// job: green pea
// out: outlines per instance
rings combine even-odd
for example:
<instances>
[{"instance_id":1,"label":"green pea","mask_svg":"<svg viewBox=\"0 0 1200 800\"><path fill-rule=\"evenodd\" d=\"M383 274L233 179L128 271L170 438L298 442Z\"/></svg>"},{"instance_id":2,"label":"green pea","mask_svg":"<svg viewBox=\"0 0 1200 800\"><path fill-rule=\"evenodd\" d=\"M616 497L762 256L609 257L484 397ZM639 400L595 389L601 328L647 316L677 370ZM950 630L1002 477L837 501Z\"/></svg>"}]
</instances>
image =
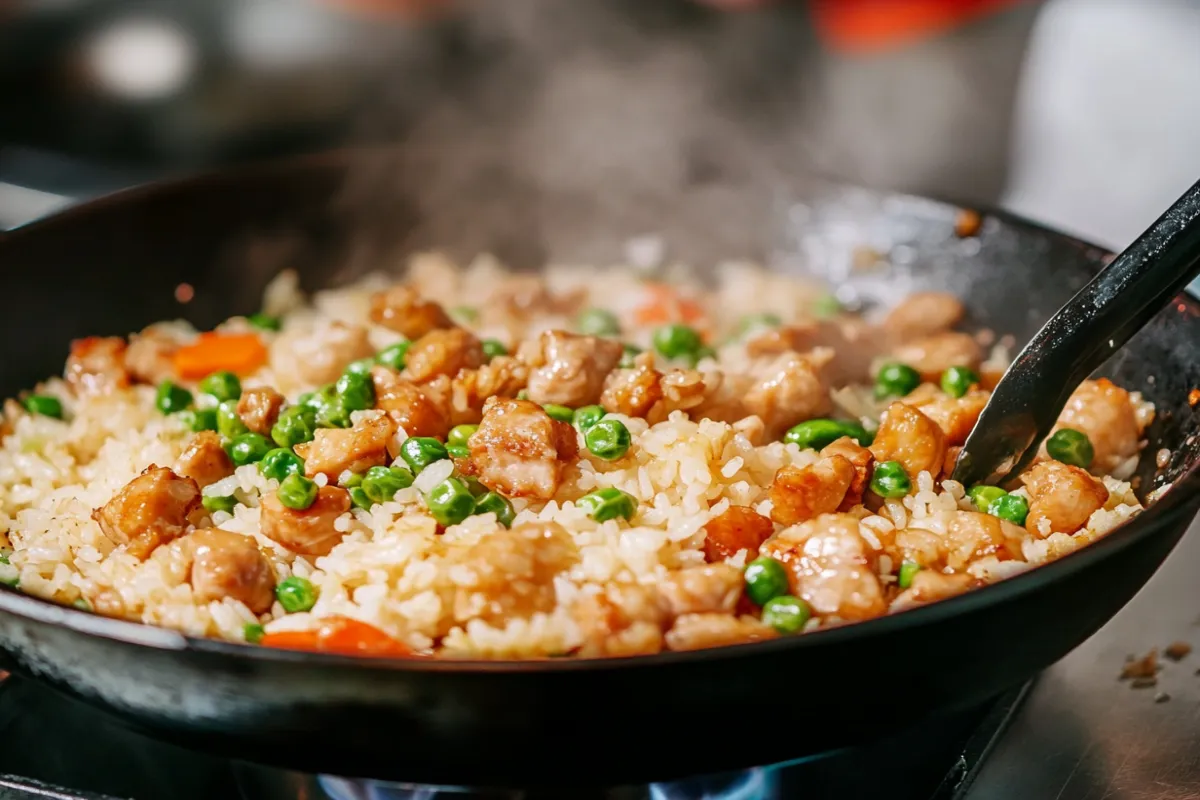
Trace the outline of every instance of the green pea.
<instances>
[{"instance_id":1,"label":"green pea","mask_svg":"<svg viewBox=\"0 0 1200 800\"><path fill-rule=\"evenodd\" d=\"M916 562L908 561L902 562L898 571L898 584L899 588L904 589L910 588L914 577L921 568Z\"/></svg>"},{"instance_id":2,"label":"green pea","mask_svg":"<svg viewBox=\"0 0 1200 800\"><path fill-rule=\"evenodd\" d=\"M364 358L352 362L344 369L344 374L363 376L369 376L371 370L376 363L374 358Z\"/></svg>"},{"instance_id":3,"label":"green pea","mask_svg":"<svg viewBox=\"0 0 1200 800\"><path fill-rule=\"evenodd\" d=\"M1066 464L1086 469L1090 467L1094 458L1094 448L1087 435L1080 431L1067 428L1062 428L1049 437L1046 443L1046 449L1051 458Z\"/></svg>"},{"instance_id":4,"label":"green pea","mask_svg":"<svg viewBox=\"0 0 1200 800\"><path fill-rule=\"evenodd\" d=\"M875 395L878 399L907 396L920 385L921 381L919 373L911 367L903 364L891 363L883 366L876 376Z\"/></svg>"},{"instance_id":5,"label":"green pea","mask_svg":"<svg viewBox=\"0 0 1200 800\"><path fill-rule=\"evenodd\" d=\"M211 513L221 511L232 514L233 510L238 503L235 497L231 496L215 496L203 495L201 500L203 508Z\"/></svg>"},{"instance_id":6,"label":"green pea","mask_svg":"<svg viewBox=\"0 0 1200 800\"><path fill-rule=\"evenodd\" d=\"M1020 526L1024 526L1029 510L1027 501L1023 496L1014 494L1007 494L994 500L988 507L988 513L999 518Z\"/></svg>"},{"instance_id":7,"label":"green pea","mask_svg":"<svg viewBox=\"0 0 1200 800\"><path fill-rule=\"evenodd\" d=\"M347 408L342 397L337 396L325 399L316 414L315 421L318 428L347 428L351 427L350 413L351 409Z\"/></svg>"},{"instance_id":8,"label":"green pea","mask_svg":"<svg viewBox=\"0 0 1200 800\"><path fill-rule=\"evenodd\" d=\"M348 490L353 506L368 511L372 508L373 503L363 488L360 485L351 487Z\"/></svg>"},{"instance_id":9,"label":"green pea","mask_svg":"<svg viewBox=\"0 0 1200 800\"><path fill-rule=\"evenodd\" d=\"M773 598L787 594L789 587L786 569L780 562L766 555L755 559L748 564L744 572L745 593L750 600L761 607Z\"/></svg>"},{"instance_id":10,"label":"green pea","mask_svg":"<svg viewBox=\"0 0 1200 800\"><path fill-rule=\"evenodd\" d=\"M246 623L243 628L244 640L250 644L258 644L262 639L265 634L263 626L258 623Z\"/></svg>"},{"instance_id":11,"label":"green pea","mask_svg":"<svg viewBox=\"0 0 1200 800\"><path fill-rule=\"evenodd\" d=\"M967 490L967 497L980 512L986 513L992 502L1008 493L998 487L983 485L982 484L973 486Z\"/></svg>"},{"instance_id":12,"label":"green pea","mask_svg":"<svg viewBox=\"0 0 1200 800\"><path fill-rule=\"evenodd\" d=\"M282 481L290 474L304 474L304 461L290 449L284 448L276 448L269 451L258 464L259 473L267 478Z\"/></svg>"},{"instance_id":13,"label":"green pea","mask_svg":"<svg viewBox=\"0 0 1200 800\"><path fill-rule=\"evenodd\" d=\"M508 355L508 350L506 346L498 340L493 338L485 339L481 342L484 355L489 361L495 357Z\"/></svg>"},{"instance_id":14,"label":"green pea","mask_svg":"<svg viewBox=\"0 0 1200 800\"><path fill-rule=\"evenodd\" d=\"M316 603L317 593L315 586L308 579L297 576L291 576L280 582L276 587L275 593L277 599L286 612L293 613L310 611Z\"/></svg>"},{"instance_id":15,"label":"green pea","mask_svg":"<svg viewBox=\"0 0 1200 800\"><path fill-rule=\"evenodd\" d=\"M586 431L592 427L603 418L606 413L605 409L598 405L590 405L576 409L573 415L572 421L575 426L582 431Z\"/></svg>"},{"instance_id":16,"label":"green pea","mask_svg":"<svg viewBox=\"0 0 1200 800\"><path fill-rule=\"evenodd\" d=\"M490 490L485 486L474 476L459 476L467 486L474 497L479 498Z\"/></svg>"},{"instance_id":17,"label":"green pea","mask_svg":"<svg viewBox=\"0 0 1200 800\"><path fill-rule=\"evenodd\" d=\"M516 399L524 401L528 401L529 395L528 391L526 389L522 389L516 394Z\"/></svg>"},{"instance_id":18,"label":"green pea","mask_svg":"<svg viewBox=\"0 0 1200 800\"><path fill-rule=\"evenodd\" d=\"M854 423L825 419L815 419L800 423L790 429L784 436L784 442L797 444L802 449L810 449L819 450L840 439L848 436L863 446L871 445L873 437L863 427Z\"/></svg>"},{"instance_id":19,"label":"green pea","mask_svg":"<svg viewBox=\"0 0 1200 800\"><path fill-rule=\"evenodd\" d=\"M413 474L407 469L392 467L377 466L370 468L363 477L361 485L362 489L370 500L376 503L391 501L397 492L412 485L414 478Z\"/></svg>"},{"instance_id":20,"label":"green pea","mask_svg":"<svg viewBox=\"0 0 1200 800\"><path fill-rule=\"evenodd\" d=\"M217 401L236 400L240 398L242 391L240 380L236 375L228 371L218 371L207 376L199 384L199 392L213 396Z\"/></svg>"},{"instance_id":21,"label":"green pea","mask_svg":"<svg viewBox=\"0 0 1200 800\"><path fill-rule=\"evenodd\" d=\"M73 607L79 610L87 612L94 611L87 598L79 597L72 602Z\"/></svg>"},{"instance_id":22,"label":"green pea","mask_svg":"<svg viewBox=\"0 0 1200 800\"><path fill-rule=\"evenodd\" d=\"M608 310L597 308L590 308L579 314L575 321L575 327L582 334L601 337L613 337L620 334L620 324L617 316Z\"/></svg>"},{"instance_id":23,"label":"green pea","mask_svg":"<svg viewBox=\"0 0 1200 800\"><path fill-rule=\"evenodd\" d=\"M574 411L570 408L566 406L555 404L546 404L542 407L552 419L563 422L571 423L573 420Z\"/></svg>"},{"instance_id":24,"label":"green pea","mask_svg":"<svg viewBox=\"0 0 1200 800\"><path fill-rule=\"evenodd\" d=\"M477 431L479 426L474 424L461 424L454 427L450 430L446 440L448 445L467 445L471 436Z\"/></svg>"},{"instance_id":25,"label":"green pea","mask_svg":"<svg viewBox=\"0 0 1200 800\"><path fill-rule=\"evenodd\" d=\"M628 369L635 367L635 358L644 351L640 348L631 344L623 344L623 353L618 364L619 368Z\"/></svg>"},{"instance_id":26,"label":"green pea","mask_svg":"<svg viewBox=\"0 0 1200 800\"><path fill-rule=\"evenodd\" d=\"M28 395L21 404L29 413L59 419L63 418L63 410L61 402L58 398L46 395Z\"/></svg>"},{"instance_id":27,"label":"green pea","mask_svg":"<svg viewBox=\"0 0 1200 800\"><path fill-rule=\"evenodd\" d=\"M763 606L762 617L762 622L782 634L793 634L801 632L811 616L811 612L805 600L789 595L781 595L770 600Z\"/></svg>"},{"instance_id":28,"label":"green pea","mask_svg":"<svg viewBox=\"0 0 1200 800\"><path fill-rule=\"evenodd\" d=\"M364 478L363 474L351 473L349 475L343 478L339 479L339 485L345 488L360 487Z\"/></svg>"},{"instance_id":29,"label":"green pea","mask_svg":"<svg viewBox=\"0 0 1200 800\"><path fill-rule=\"evenodd\" d=\"M624 456L630 448L631 442L630 432L622 422L616 419L609 418L600 420L585 432L584 439L587 449L598 458L608 461L614 461Z\"/></svg>"},{"instance_id":30,"label":"green pea","mask_svg":"<svg viewBox=\"0 0 1200 800\"><path fill-rule=\"evenodd\" d=\"M515 512L511 503L508 499L495 492L488 492L475 499L474 515L490 513L495 513L498 522L506 528L511 527L515 517Z\"/></svg>"},{"instance_id":31,"label":"green pea","mask_svg":"<svg viewBox=\"0 0 1200 800\"><path fill-rule=\"evenodd\" d=\"M450 477L435 486L429 491L426 500L430 513L439 524L446 527L458 524L472 515L475 509L475 499L464 482L457 478Z\"/></svg>"},{"instance_id":32,"label":"green pea","mask_svg":"<svg viewBox=\"0 0 1200 800\"><path fill-rule=\"evenodd\" d=\"M637 501L630 495L613 487L606 487L595 491L579 499L577 505L587 511L593 520L603 522L620 517L630 521L637 511Z\"/></svg>"},{"instance_id":33,"label":"green pea","mask_svg":"<svg viewBox=\"0 0 1200 800\"><path fill-rule=\"evenodd\" d=\"M217 409L212 408L193 409L180 412L180 418L188 428L194 432L208 431L216 431L218 427Z\"/></svg>"},{"instance_id":34,"label":"green pea","mask_svg":"<svg viewBox=\"0 0 1200 800\"><path fill-rule=\"evenodd\" d=\"M897 461L888 461L876 465L874 469L870 483L870 489L878 496L884 498L898 498L907 495L911 488L911 481L903 465Z\"/></svg>"},{"instance_id":35,"label":"green pea","mask_svg":"<svg viewBox=\"0 0 1200 800\"><path fill-rule=\"evenodd\" d=\"M376 359L377 363L399 371L403 370L405 366L406 355L412 344L410 341L404 340L386 347L377 354Z\"/></svg>"},{"instance_id":36,"label":"green pea","mask_svg":"<svg viewBox=\"0 0 1200 800\"><path fill-rule=\"evenodd\" d=\"M184 410L192 404L193 399L190 391L170 381L166 380L159 384L156 393L155 404L159 411L165 414L169 414Z\"/></svg>"},{"instance_id":37,"label":"green pea","mask_svg":"<svg viewBox=\"0 0 1200 800\"><path fill-rule=\"evenodd\" d=\"M304 406L293 406L283 410L270 432L272 440L281 447L293 447L298 444L306 443L313 440L316 427L316 413L311 408Z\"/></svg>"},{"instance_id":38,"label":"green pea","mask_svg":"<svg viewBox=\"0 0 1200 800\"><path fill-rule=\"evenodd\" d=\"M829 294L824 294L816 299L813 304L813 313L817 318L826 319L839 315L843 310L843 306L836 296Z\"/></svg>"},{"instance_id":39,"label":"green pea","mask_svg":"<svg viewBox=\"0 0 1200 800\"><path fill-rule=\"evenodd\" d=\"M703 344L700 335L691 327L681 324L671 324L657 329L653 335L653 343L656 350L666 358L677 358L686 356L693 353L701 348Z\"/></svg>"},{"instance_id":40,"label":"green pea","mask_svg":"<svg viewBox=\"0 0 1200 800\"><path fill-rule=\"evenodd\" d=\"M315 501L319 493L319 489L314 481L299 473L291 473L284 477L277 490L277 495L281 504L288 508L300 511L308 509Z\"/></svg>"},{"instance_id":41,"label":"green pea","mask_svg":"<svg viewBox=\"0 0 1200 800\"><path fill-rule=\"evenodd\" d=\"M447 445L446 448L448 456L452 459L464 459L470 457L470 448L464 445Z\"/></svg>"},{"instance_id":42,"label":"green pea","mask_svg":"<svg viewBox=\"0 0 1200 800\"><path fill-rule=\"evenodd\" d=\"M448 457L447 450L440 441L431 437L409 437L401 446L401 457L409 466L414 474L418 474L429 465Z\"/></svg>"},{"instance_id":43,"label":"green pea","mask_svg":"<svg viewBox=\"0 0 1200 800\"><path fill-rule=\"evenodd\" d=\"M216 410L216 420L218 432L227 439L232 439L247 432L248 429L237 413L237 401L230 400L220 403Z\"/></svg>"},{"instance_id":44,"label":"green pea","mask_svg":"<svg viewBox=\"0 0 1200 800\"><path fill-rule=\"evenodd\" d=\"M735 338L740 338L752 332L759 330L779 327L782 323L782 319L774 313L766 312L746 315L740 319L736 328Z\"/></svg>"},{"instance_id":45,"label":"green pea","mask_svg":"<svg viewBox=\"0 0 1200 800\"><path fill-rule=\"evenodd\" d=\"M314 414L333 396L333 387L330 385L314 392L307 392L299 396L298 401L298 406L312 410Z\"/></svg>"},{"instance_id":46,"label":"green pea","mask_svg":"<svg viewBox=\"0 0 1200 800\"><path fill-rule=\"evenodd\" d=\"M969 391L970 387L980 382L979 376L971 369L964 367L951 367L941 374L940 385L943 391L948 395L955 398L961 398Z\"/></svg>"},{"instance_id":47,"label":"green pea","mask_svg":"<svg viewBox=\"0 0 1200 800\"><path fill-rule=\"evenodd\" d=\"M255 433L243 433L233 438L228 445L228 453L235 466L241 466L257 462L263 459L272 448L270 440L265 437Z\"/></svg>"},{"instance_id":48,"label":"green pea","mask_svg":"<svg viewBox=\"0 0 1200 800\"><path fill-rule=\"evenodd\" d=\"M281 320L277 317L258 312L250 315L246 317L247 321L254 327L268 331L279 331L281 328Z\"/></svg>"},{"instance_id":49,"label":"green pea","mask_svg":"<svg viewBox=\"0 0 1200 800\"><path fill-rule=\"evenodd\" d=\"M458 321L464 324L473 324L477 322L479 318L479 311L473 307L467 306L459 306L450 310L450 315Z\"/></svg>"},{"instance_id":50,"label":"green pea","mask_svg":"<svg viewBox=\"0 0 1200 800\"><path fill-rule=\"evenodd\" d=\"M372 408L375 403L375 394L373 382L368 374L348 372L340 377L335 385L335 390L342 405L347 411L360 411Z\"/></svg>"}]
</instances>

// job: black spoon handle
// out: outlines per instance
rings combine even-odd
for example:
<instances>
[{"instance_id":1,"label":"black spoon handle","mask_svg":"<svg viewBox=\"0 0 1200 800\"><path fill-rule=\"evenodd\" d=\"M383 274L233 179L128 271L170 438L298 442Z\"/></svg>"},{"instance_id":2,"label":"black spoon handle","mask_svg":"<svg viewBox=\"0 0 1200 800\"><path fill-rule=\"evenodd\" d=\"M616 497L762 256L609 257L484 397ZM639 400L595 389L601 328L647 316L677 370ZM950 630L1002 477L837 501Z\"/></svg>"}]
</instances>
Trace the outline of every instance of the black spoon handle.
<instances>
[{"instance_id":1,"label":"black spoon handle","mask_svg":"<svg viewBox=\"0 0 1200 800\"><path fill-rule=\"evenodd\" d=\"M995 482L1020 470L1035 453L1034 447L1050 431L1074 389L1200 274L1200 182L1196 183L1128 248L1119 255L1048 321L1016 358L996 388L956 464L953 477L969 485L981 482Z\"/></svg>"}]
</instances>

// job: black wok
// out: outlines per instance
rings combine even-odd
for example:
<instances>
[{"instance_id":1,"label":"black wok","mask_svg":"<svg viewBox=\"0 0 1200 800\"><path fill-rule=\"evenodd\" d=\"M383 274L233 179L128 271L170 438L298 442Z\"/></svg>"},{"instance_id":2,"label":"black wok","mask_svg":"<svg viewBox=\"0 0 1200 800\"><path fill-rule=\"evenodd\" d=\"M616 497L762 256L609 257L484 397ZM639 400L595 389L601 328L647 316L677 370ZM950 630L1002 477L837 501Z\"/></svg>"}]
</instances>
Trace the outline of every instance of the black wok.
<instances>
[{"instance_id":1,"label":"black wok","mask_svg":"<svg viewBox=\"0 0 1200 800\"><path fill-rule=\"evenodd\" d=\"M1167 481L1175 485L1146 513L1093 546L1022 576L943 603L852 626L754 645L618 660L490 663L429 661L380 662L273 650L204 640L64 608L10 591L0 592L0 647L15 668L155 734L193 746L312 772L471 785L622 783L735 768L828 752L985 699L1032 676L1090 636L1137 592L1175 545L1196 511L1197 417L1187 402L1188 390L1200 385L1200 305L1183 296L1109 362L1105 371L1124 386L1142 389L1160 408L1138 474L1142 494ZM185 316L202 327L256 308L262 287L281 266L297 267L311 289L385 263L391 249L451 243L467 253L489 248L528 266L556 256L604 263L628 235L660 229L678 254L708 263L720 256L804 250L827 266L863 260L862 244L884 256L854 282L867 301L926 287L948 288L966 299L975 323L1025 338L1101 265L1104 251L1006 215L987 215L976 239L954 235L958 208L921 199L826 186L775 187L769 196L745 194L618 198L535 190L514 174L493 173L469 196L435 198L421 189L409 168L371 154L338 154L130 191L75 208L0 237L0 285L10 308L0 318L0 389L10 394L61 368L69 339L90 334L125 334L157 319ZM797 197L806 201L790 233L766 224ZM195 299L182 306L175 296L180 283L192 285ZM1160 446L1173 452L1164 470L1154 464Z\"/></svg>"}]
</instances>

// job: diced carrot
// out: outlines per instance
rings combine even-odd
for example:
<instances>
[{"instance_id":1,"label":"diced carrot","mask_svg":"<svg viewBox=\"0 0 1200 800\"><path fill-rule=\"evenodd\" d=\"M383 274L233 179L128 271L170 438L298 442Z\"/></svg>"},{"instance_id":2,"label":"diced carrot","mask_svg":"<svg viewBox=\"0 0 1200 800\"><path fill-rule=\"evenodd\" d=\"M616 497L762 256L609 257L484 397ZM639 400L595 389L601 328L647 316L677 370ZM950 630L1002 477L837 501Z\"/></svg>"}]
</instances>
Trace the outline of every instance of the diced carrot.
<instances>
[{"instance_id":1,"label":"diced carrot","mask_svg":"<svg viewBox=\"0 0 1200 800\"><path fill-rule=\"evenodd\" d=\"M642 325L663 324L680 322L693 324L702 322L705 318L705 313L702 307L694 301L679 295L672 287L662 284L651 284L648 289L651 296L650 300L635 311L635 320Z\"/></svg>"},{"instance_id":2,"label":"diced carrot","mask_svg":"<svg viewBox=\"0 0 1200 800\"><path fill-rule=\"evenodd\" d=\"M177 349L173 357L174 368L179 378L194 380L203 378L216 371L229 371L242 376L253 373L267 362L267 350L261 339L257 335L250 333L230 334L210 332L201 334L194 343Z\"/></svg>"},{"instance_id":3,"label":"diced carrot","mask_svg":"<svg viewBox=\"0 0 1200 800\"><path fill-rule=\"evenodd\" d=\"M286 649L334 653L372 657L407 657L413 655L411 650L404 644L371 625L347 617L336 616L320 619L317 629L304 631L284 631L266 634L260 642L262 646Z\"/></svg>"}]
</instances>

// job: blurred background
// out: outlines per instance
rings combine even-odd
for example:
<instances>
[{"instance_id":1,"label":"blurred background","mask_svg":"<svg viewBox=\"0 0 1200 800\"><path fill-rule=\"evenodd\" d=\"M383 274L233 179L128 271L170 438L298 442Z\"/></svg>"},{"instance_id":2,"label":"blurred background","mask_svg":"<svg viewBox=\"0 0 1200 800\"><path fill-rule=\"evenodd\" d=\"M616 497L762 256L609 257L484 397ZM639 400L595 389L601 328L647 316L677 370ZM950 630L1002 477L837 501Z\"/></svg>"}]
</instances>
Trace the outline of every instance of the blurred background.
<instances>
[{"instance_id":1,"label":"blurred background","mask_svg":"<svg viewBox=\"0 0 1200 800\"><path fill-rule=\"evenodd\" d=\"M66 203L151 179L251 160L350 144L454 144L454 170L469 170L485 183L488 159L514 161L543 181L628 180L658 187L755 171L804 171L973 203L999 204L1113 247L1123 246L1200 175L1200 2L1180 0L496 0L0 0L0 227L17 224Z\"/></svg>"}]
</instances>

